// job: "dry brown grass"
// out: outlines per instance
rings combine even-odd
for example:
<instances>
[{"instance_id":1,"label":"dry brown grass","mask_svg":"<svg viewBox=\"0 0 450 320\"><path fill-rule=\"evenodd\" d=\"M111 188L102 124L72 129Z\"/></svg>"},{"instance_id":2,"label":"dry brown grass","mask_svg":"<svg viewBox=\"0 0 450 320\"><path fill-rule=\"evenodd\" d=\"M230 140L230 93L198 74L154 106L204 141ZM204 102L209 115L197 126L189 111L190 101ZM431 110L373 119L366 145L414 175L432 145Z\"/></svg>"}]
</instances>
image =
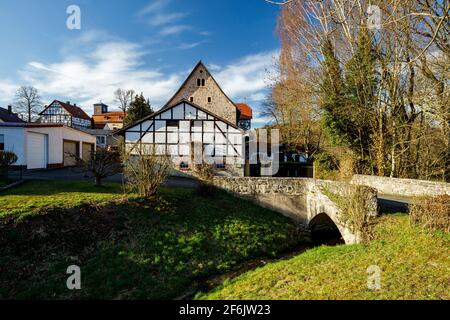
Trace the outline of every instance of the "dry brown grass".
<instances>
[{"instance_id":1,"label":"dry brown grass","mask_svg":"<svg viewBox=\"0 0 450 320\"><path fill-rule=\"evenodd\" d=\"M349 186L347 190L343 190L340 194L334 193L329 190L324 190L325 194L338 206L340 213L338 218L340 223L350 229L353 233L357 235L359 239L362 243L366 243L373 239L372 230L372 223L374 219L369 213L373 211L373 203L370 202L372 189L364 186Z\"/></svg>"},{"instance_id":2,"label":"dry brown grass","mask_svg":"<svg viewBox=\"0 0 450 320\"><path fill-rule=\"evenodd\" d=\"M418 225L430 230L438 230L446 232L450 232L450 195L440 195L442 196L416 198L410 206L409 208L410 216L410 222L415 225Z\"/></svg>"}]
</instances>

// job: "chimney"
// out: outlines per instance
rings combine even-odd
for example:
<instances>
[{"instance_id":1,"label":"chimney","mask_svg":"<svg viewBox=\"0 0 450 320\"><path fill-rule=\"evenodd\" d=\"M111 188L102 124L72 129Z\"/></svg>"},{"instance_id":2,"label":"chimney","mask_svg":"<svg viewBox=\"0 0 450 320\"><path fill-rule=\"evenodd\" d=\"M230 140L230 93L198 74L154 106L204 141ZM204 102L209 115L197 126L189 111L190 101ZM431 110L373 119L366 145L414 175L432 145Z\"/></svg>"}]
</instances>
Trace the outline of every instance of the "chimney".
<instances>
[{"instance_id":1,"label":"chimney","mask_svg":"<svg viewBox=\"0 0 450 320\"><path fill-rule=\"evenodd\" d=\"M12 106L10 105L8 105L8 113L11 114L12 114Z\"/></svg>"},{"instance_id":2,"label":"chimney","mask_svg":"<svg viewBox=\"0 0 450 320\"><path fill-rule=\"evenodd\" d=\"M66 104L70 105L70 101L66 101Z\"/></svg>"},{"instance_id":3,"label":"chimney","mask_svg":"<svg viewBox=\"0 0 450 320\"><path fill-rule=\"evenodd\" d=\"M75 102L74 106L77 107L77 104Z\"/></svg>"}]
</instances>

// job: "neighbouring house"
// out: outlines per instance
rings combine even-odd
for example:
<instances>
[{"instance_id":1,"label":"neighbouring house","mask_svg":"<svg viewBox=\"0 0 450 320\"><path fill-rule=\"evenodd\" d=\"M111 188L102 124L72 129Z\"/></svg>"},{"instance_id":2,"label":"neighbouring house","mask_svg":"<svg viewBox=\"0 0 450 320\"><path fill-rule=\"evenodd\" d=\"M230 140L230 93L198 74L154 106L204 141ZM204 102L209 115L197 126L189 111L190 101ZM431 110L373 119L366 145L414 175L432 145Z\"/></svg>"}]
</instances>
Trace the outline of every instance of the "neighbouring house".
<instances>
[{"instance_id":1,"label":"neighbouring house","mask_svg":"<svg viewBox=\"0 0 450 320\"><path fill-rule=\"evenodd\" d=\"M89 133L96 136L97 142L97 146L104 148L116 147L120 141L115 137L113 136L113 132L123 128L123 122L126 114L122 111L108 111L108 106L102 103L94 104L94 114L92 117L93 129L85 130Z\"/></svg>"},{"instance_id":2,"label":"neighbouring house","mask_svg":"<svg viewBox=\"0 0 450 320\"><path fill-rule=\"evenodd\" d=\"M12 111L12 106L10 105L6 108L8 109L0 108L0 123L23 123L26 122L22 120L17 114Z\"/></svg>"},{"instance_id":3,"label":"neighbouring house","mask_svg":"<svg viewBox=\"0 0 450 320\"><path fill-rule=\"evenodd\" d=\"M247 105L241 109L225 94L203 63L199 62L174 96L157 112L141 120L118 131L117 134L124 136L127 147L132 150L147 146L154 146L158 155L171 155L177 169L189 173L193 168L192 158L194 144L200 145L202 154L212 157L215 161L215 166L227 174L243 176L244 172L243 160L244 148L243 137L250 126L248 122L252 116L251 108ZM243 121L247 121L244 128L239 126Z\"/></svg>"},{"instance_id":4,"label":"neighbouring house","mask_svg":"<svg viewBox=\"0 0 450 320\"><path fill-rule=\"evenodd\" d=\"M88 129L92 127L91 118L80 107L75 104L72 105L69 100L65 103L57 100L54 100L51 104L45 107L43 111L39 115L40 117L38 121L39 123L48 124L60 124L77 129Z\"/></svg>"},{"instance_id":5,"label":"neighbouring house","mask_svg":"<svg viewBox=\"0 0 450 320\"><path fill-rule=\"evenodd\" d=\"M75 160L72 155L87 159L96 146L96 138L88 133L60 124L26 123L11 123L0 123L0 146L3 150L12 151L18 156L18 160L15 165L20 166L24 166L28 169L40 169L64 167L75 165Z\"/></svg>"}]
</instances>

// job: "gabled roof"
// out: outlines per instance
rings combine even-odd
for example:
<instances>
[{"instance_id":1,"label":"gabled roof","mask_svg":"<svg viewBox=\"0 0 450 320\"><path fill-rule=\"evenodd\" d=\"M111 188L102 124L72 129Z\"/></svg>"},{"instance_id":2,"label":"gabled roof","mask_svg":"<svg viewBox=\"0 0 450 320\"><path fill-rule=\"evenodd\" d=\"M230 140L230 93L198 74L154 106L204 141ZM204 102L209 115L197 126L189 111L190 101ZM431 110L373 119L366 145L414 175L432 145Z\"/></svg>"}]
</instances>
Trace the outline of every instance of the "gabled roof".
<instances>
[{"instance_id":1,"label":"gabled roof","mask_svg":"<svg viewBox=\"0 0 450 320\"><path fill-rule=\"evenodd\" d=\"M202 68L208 74L219 89L229 102L237 108L234 102L229 98L215 79L209 71L207 67L205 66L201 60L200 60L188 76L180 87L176 92L168 101L163 107L162 109L173 106L173 105L178 103L177 101L173 102L173 100L181 91L185 86L187 83L193 76L197 69Z\"/></svg>"},{"instance_id":2,"label":"gabled roof","mask_svg":"<svg viewBox=\"0 0 450 320\"><path fill-rule=\"evenodd\" d=\"M109 112L95 115L95 113L92 117L93 121L96 123L114 123L119 122L117 123L122 123L124 118L125 118L125 112L121 111L115 111L113 112Z\"/></svg>"},{"instance_id":3,"label":"gabled roof","mask_svg":"<svg viewBox=\"0 0 450 320\"><path fill-rule=\"evenodd\" d=\"M214 117L223 122L226 123L236 129L241 130L241 129L236 126L237 125L221 117L202 107L185 99L183 99L170 106L167 106L152 114L144 118L117 131L113 133L116 134L120 134L131 128L144 122L157 116L162 113L175 107L182 103L185 103L192 106L193 107L198 109L209 115Z\"/></svg>"},{"instance_id":4,"label":"gabled roof","mask_svg":"<svg viewBox=\"0 0 450 320\"><path fill-rule=\"evenodd\" d=\"M80 107L66 103L62 102L58 100L55 100L47 106L39 115L42 115L52 104L56 102L60 104L66 111L74 117L83 119L87 120L91 120L91 119Z\"/></svg>"},{"instance_id":5,"label":"gabled roof","mask_svg":"<svg viewBox=\"0 0 450 320\"><path fill-rule=\"evenodd\" d=\"M0 120L7 123L22 123L26 122L24 121L20 118L19 118L17 114L9 112L8 109L5 109L0 107Z\"/></svg>"}]
</instances>

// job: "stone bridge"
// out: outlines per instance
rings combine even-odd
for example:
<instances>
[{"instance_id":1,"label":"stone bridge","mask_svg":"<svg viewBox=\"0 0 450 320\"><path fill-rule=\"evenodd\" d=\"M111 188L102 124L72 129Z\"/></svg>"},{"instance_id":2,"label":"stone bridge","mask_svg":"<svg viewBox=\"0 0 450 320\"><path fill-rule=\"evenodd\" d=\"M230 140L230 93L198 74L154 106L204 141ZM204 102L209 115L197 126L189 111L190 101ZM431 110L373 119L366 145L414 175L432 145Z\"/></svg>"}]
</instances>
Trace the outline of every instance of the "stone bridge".
<instances>
[{"instance_id":1,"label":"stone bridge","mask_svg":"<svg viewBox=\"0 0 450 320\"><path fill-rule=\"evenodd\" d=\"M312 225L317 220L323 219L325 214L329 219L331 219L340 232L346 244L359 243L358 235L354 234L350 229L341 223L339 218L340 210L336 204L325 194L324 190L328 190L334 194L345 196L354 186L348 184L337 182L303 178L265 178L231 177L214 177L214 184L218 187L226 190L238 196L256 203L261 206L281 213L308 227ZM367 214L373 216L377 216L377 191L371 188L365 187L369 190L367 199L370 209Z\"/></svg>"}]
</instances>

